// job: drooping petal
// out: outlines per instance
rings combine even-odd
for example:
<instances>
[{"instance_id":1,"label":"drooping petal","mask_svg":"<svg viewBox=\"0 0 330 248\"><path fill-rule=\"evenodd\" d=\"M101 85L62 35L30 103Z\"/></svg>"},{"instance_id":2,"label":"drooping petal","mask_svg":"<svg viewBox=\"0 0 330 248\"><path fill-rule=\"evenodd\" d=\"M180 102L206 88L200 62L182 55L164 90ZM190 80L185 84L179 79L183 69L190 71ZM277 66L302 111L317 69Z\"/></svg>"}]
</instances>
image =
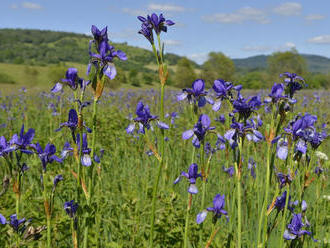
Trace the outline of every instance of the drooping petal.
<instances>
[{"instance_id":1,"label":"drooping petal","mask_svg":"<svg viewBox=\"0 0 330 248\"><path fill-rule=\"evenodd\" d=\"M57 82L51 90L52 93L56 93L62 90L63 86L62 84L58 82L58 84Z\"/></svg>"},{"instance_id":2,"label":"drooping petal","mask_svg":"<svg viewBox=\"0 0 330 248\"><path fill-rule=\"evenodd\" d=\"M85 154L81 157L81 161L82 165L87 167L91 166L92 162L90 155L86 154Z\"/></svg>"},{"instance_id":3,"label":"drooping petal","mask_svg":"<svg viewBox=\"0 0 330 248\"><path fill-rule=\"evenodd\" d=\"M297 236L293 234L292 234L286 229L283 235L283 238L287 240L292 240L296 238Z\"/></svg>"},{"instance_id":4,"label":"drooping petal","mask_svg":"<svg viewBox=\"0 0 330 248\"><path fill-rule=\"evenodd\" d=\"M135 128L135 123L131 123L131 125L130 123L126 129L127 134L129 134L133 133L133 132Z\"/></svg>"},{"instance_id":5,"label":"drooping petal","mask_svg":"<svg viewBox=\"0 0 330 248\"><path fill-rule=\"evenodd\" d=\"M198 102L198 107L202 107L205 106L206 102L207 102L205 97L204 96L200 96L202 97L199 97Z\"/></svg>"},{"instance_id":6,"label":"drooping petal","mask_svg":"<svg viewBox=\"0 0 330 248\"><path fill-rule=\"evenodd\" d=\"M204 210L205 211L203 211L198 214L197 215L196 220L197 224L201 224L203 221L204 223L204 221L206 217L208 212Z\"/></svg>"},{"instance_id":7,"label":"drooping petal","mask_svg":"<svg viewBox=\"0 0 330 248\"><path fill-rule=\"evenodd\" d=\"M0 224L5 225L7 222L5 217L1 214L0 215Z\"/></svg>"},{"instance_id":8,"label":"drooping petal","mask_svg":"<svg viewBox=\"0 0 330 248\"><path fill-rule=\"evenodd\" d=\"M217 112L219 110L220 110L222 102L221 100L216 100L212 107L212 111L213 110Z\"/></svg>"},{"instance_id":9,"label":"drooping petal","mask_svg":"<svg viewBox=\"0 0 330 248\"><path fill-rule=\"evenodd\" d=\"M188 95L187 92L183 92L177 95L177 101L181 101L187 98Z\"/></svg>"},{"instance_id":10,"label":"drooping petal","mask_svg":"<svg viewBox=\"0 0 330 248\"><path fill-rule=\"evenodd\" d=\"M189 139L194 135L194 131L192 130L188 130L184 132L183 131L182 138L182 139L187 140L185 139Z\"/></svg>"},{"instance_id":11,"label":"drooping petal","mask_svg":"<svg viewBox=\"0 0 330 248\"><path fill-rule=\"evenodd\" d=\"M112 80L113 79L115 78L116 74L117 74L116 69L114 65L108 64L110 65L106 65L103 70L103 72L108 78Z\"/></svg>"},{"instance_id":12,"label":"drooping petal","mask_svg":"<svg viewBox=\"0 0 330 248\"><path fill-rule=\"evenodd\" d=\"M198 190L195 184L190 184L190 185L188 189L188 193L193 194L197 194L198 192Z\"/></svg>"},{"instance_id":13,"label":"drooping petal","mask_svg":"<svg viewBox=\"0 0 330 248\"><path fill-rule=\"evenodd\" d=\"M174 184L176 184L180 182L181 180L181 176L178 177L178 179L177 177L173 183Z\"/></svg>"},{"instance_id":14,"label":"drooping petal","mask_svg":"<svg viewBox=\"0 0 330 248\"><path fill-rule=\"evenodd\" d=\"M158 120L157 125L160 129L169 129L169 127L166 123L159 121Z\"/></svg>"}]
</instances>

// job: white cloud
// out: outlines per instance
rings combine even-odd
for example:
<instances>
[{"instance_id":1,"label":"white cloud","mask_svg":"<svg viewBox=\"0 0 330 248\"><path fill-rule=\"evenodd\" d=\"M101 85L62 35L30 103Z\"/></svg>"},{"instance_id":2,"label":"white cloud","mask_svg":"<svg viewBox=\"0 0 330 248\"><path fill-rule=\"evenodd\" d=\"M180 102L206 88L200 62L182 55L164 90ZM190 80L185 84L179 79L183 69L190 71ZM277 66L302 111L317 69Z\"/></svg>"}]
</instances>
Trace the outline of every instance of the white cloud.
<instances>
[{"instance_id":1,"label":"white cloud","mask_svg":"<svg viewBox=\"0 0 330 248\"><path fill-rule=\"evenodd\" d=\"M300 15L300 14L302 10L302 6L300 3L292 2L287 2L278 6L273 9L273 12L280 15L287 16L296 15Z\"/></svg>"},{"instance_id":2,"label":"white cloud","mask_svg":"<svg viewBox=\"0 0 330 248\"><path fill-rule=\"evenodd\" d=\"M293 49L297 48L296 47L296 45L292 42L286 42L285 44L280 46L276 49L274 50L279 51L285 51Z\"/></svg>"},{"instance_id":3,"label":"white cloud","mask_svg":"<svg viewBox=\"0 0 330 248\"><path fill-rule=\"evenodd\" d=\"M325 18L325 16L318 14L312 14L305 16L305 20L310 21L321 20Z\"/></svg>"},{"instance_id":4,"label":"white cloud","mask_svg":"<svg viewBox=\"0 0 330 248\"><path fill-rule=\"evenodd\" d=\"M191 54L187 55L188 58L194 61L199 64L201 64L205 62L208 58L208 53L194 53L196 54Z\"/></svg>"},{"instance_id":5,"label":"white cloud","mask_svg":"<svg viewBox=\"0 0 330 248\"><path fill-rule=\"evenodd\" d=\"M255 52L259 53L272 52L283 51L287 51L296 48L296 45L292 42L287 42L284 44L276 46L262 45L248 45L240 49L243 51L248 52Z\"/></svg>"},{"instance_id":6,"label":"white cloud","mask_svg":"<svg viewBox=\"0 0 330 248\"><path fill-rule=\"evenodd\" d=\"M164 40L165 45L170 46L178 46L182 45L182 42L178 40Z\"/></svg>"},{"instance_id":7,"label":"white cloud","mask_svg":"<svg viewBox=\"0 0 330 248\"><path fill-rule=\"evenodd\" d=\"M130 15L135 16L144 16L148 13L145 11L137 9L123 8L122 11L123 12Z\"/></svg>"},{"instance_id":8,"label":"white cloud","mask_svg":"<svg viewBox=\"0 0 330 248\"><path fill-rule=\"evenodd\" d=\"M266 14L263 10L250 7L243 7L234 12L230 13L217 13L212 15L201 17L206 21L210 22L231 23L242 23L248 21L253 21L255 22L264 24L269 23L269 19L268 19Z\"/></svg>"},{"instance_id":9,"label":"white cloud","mask_svg":"<svg viewBox=\"0 0 330 248\"><path fill-rule=\"evenodd\" d=\"M22 5L23 8L30 9L36 9L34 10L42 9L42 6L38 4L30 2L23 2Z\"/></svg>"},{"instance_id":10,"label":"white cloud","mask_svg":"<svg viewBox=\"0 0 330 248\"><path fill-rule=\"evenodd\" d=\"M272 50L272 47L263 45L259 45L249 46L250 45L243 47L241 50L249 52L267 52Z\"/></svg>"},{"instance_id":11,"label":"white cloud","mask_svg":"<svg viewBox=\"0 0 330 248\"><path fill-rule=\"evenodd\" d=\"M184 7L176 5L166 4L154 4L152 3L148 5L148 9L154 11L164 11L171 12L169 11L176 12L183 12L187 10Z\"/></svg>"},{"instance_id":12,"label":"white cloud","mask_svg":"<svg viewBox=\"0 0 330 248\"><path fill-rule=\"evenodd\" d=\"M320 35L322 36L317 36L312 38L308 40L309 43L322 44L330 44L330 35Z\"/></svg>"}]
</instances>

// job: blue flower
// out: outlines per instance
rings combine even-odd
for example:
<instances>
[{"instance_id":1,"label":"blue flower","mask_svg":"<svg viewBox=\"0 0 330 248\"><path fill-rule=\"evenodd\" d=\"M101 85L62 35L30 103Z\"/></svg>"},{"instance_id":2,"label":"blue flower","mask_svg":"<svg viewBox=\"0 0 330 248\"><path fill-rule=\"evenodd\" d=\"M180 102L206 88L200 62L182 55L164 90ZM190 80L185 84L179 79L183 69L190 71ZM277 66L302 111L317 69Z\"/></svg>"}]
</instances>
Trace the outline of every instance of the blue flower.
<instances>
[{"instance_id":1,"label":"blue flower","mask_svg":"<svg viewBox=\"0 0 330 248\"><path fill-rule=\"evenodd\" d=\"M180 101L181 101L187 98L189 102L190 103L198 101L198 107L202 107L206 105L207 100L205 96L207 95L207 91L204 91L205 85L205 84L204 80L200 79L196 79L192 84L192 88L186 88L182 90L182 93L177 96L177 100Z\"/></svg>"},{"instance_id":2,"label":"blue flower","mask_svg":"<svg viewBox=\"0 0 330 248\"><path fill-rule=\"evenodd\" d=\"M147 18L140 16L138 16L138 18L142 23L142 30L143 28L143 27L147 27L151 30L150 31L153 29L158 36L163 30L163 32L167 32L167 26L171 26L175 24L174 22L168 19L168 20L165 19L162 13L158 17L158 15L154 13L150 16L148 14Z\"/></svg>"},{"instance_id":3,"label":"blue flower","mask_svg":"<svg viewBox=\"0 0 330 248\"><path fill-rule=\"evenodd\" d=\"M3 151L6 152L7 152L19 149L24 153L32 154L33 152L26 149L30 147L35 134L35 130L31 128L25 133L24 132L24 125L23 123L19 136L16 134L13 135L9 143L10 143L10 147L9 147Z\"/></svg>"},{"instance_id":4,"label":"blue flower","mask_svg":"<svg viewBox=\"0 0 330 248\"><path fill-rule=\"evenodd\" d=\"M51 144L48 144L46 145L44 151L38 142L34 145L32 145L33 147L36 151L42 163L43 169L46 173L46 167L48 163L52 163L54 161L61 163L63 162L62 159L61 159L55 155L54 154L56 153L56 149L55 145Z\"/></svg>"},{"instance_id":5,"label":"blue flower","mask_svg":"<svg viewBox=\"0 0 330 248\"><path fill-rule=\"evenodd\" d=\"M199 118L197 123L195 124L193 129L185 131L182 135L182 139L190 139L192 136L193 138L192 142L195 147L198 148L200 147L200 142L204 140L204 138L207 133L208 132L215 129L215 127L210 126L211 122L209 117L205 114L201 114Z\"/></svg>"},{"instance_id":6,"label":"blue flower","mask_svg":"<svg viewBox=\"0 0 330 248\"><path fill-rule=\"evenodd\" d=\"M231 89L234 87L233 84L222 79L219 79L215 80L213 85L212 88L214 91L216 95L217 100L214 103L212 108L214 111L218 111L221 107L222 102L224 99L228 99L231 100L232 98L232 97Z\"/></svg>"},{"instance_id":7,"label":"blue flower","mask_svg":"<svg viewBox=\"0 0 330 248\"><path fill-rule=\"evenodd\" d=\"M287 240L293 240L298 238L306 234L312 237L312 233L306 230L302 230L302 227L306 225L302 222L302 217L301 213L298 214L293 214L290 224L287 225L287 228L284 233L283 238ZM312 238L314 242L316 242L318 241Z\"/></svg>"},{"instance_id":8,"label":"blue flower","mask_svg":"<svg viewBox=\"0 0 330 248\"><path fill-rule=\"evenodd\" d=\"M151 115L149 106L142 103L142 101L139 101L136 108L136 113L137 117L133 119L135 123L128 124L130 125L126 128L126 132L129 134L133 133L133 132L135 128L135 124L138 123L139 125L139 129L138 133L145 133L145 127L148 131L151 127L150 122L154 120L157 120L157 126L161 129L169 129L169 126L165 123L158 121L158 116L152 115Z\"/></svg>"},{"instance_id":9,"label":"blue flower","mask_svg":"<svg viewBox=\"0 0 330 248\"><path fill-rule=\"evenodd\" d=\"M81 88L83 86L83 82L84 80L82 78L78 77L78 70L75 68L68 68L68 69L66 72L66 77L63 79L61 79L61 82L56 83L54 87L51 90L52 93L56 93L62 90L63 86L63 84L69 86L72 90L76 90L78 87L79 84Z\"/></svg>"},{"instance_id":10,"label":"blue flower","mask_svg":"<svg viewBox=\"0 0 330 248\"><path fill-rule=\"evenodd\" d=\"M81 164L84 166L89 167L92 163L92 161L90 155L91 150L92 149L88 148L87 135L86 133L83 133L82 138L82 149ZM78 151L80 151L80 134L77 134L77 141Z\"/></svg>"},{"instance_id":11,"label":"blue flower","mask_svg":"<svg viewBox=\"0 0 330 248\"><path fill-rule=\"evenodd\" d=\"M197 224L201 224L205 219L207 215L208 212L213 212L213 221L215 222L223 215L225 215L228 222L228 214L226 210L224 210L225 202L225 195L223 195L217 194L214 198L213 203L213 207L210 207L205 210L201 212L197 215L196 220Z\"/></svg>"},{"instance_id":12,"label":"blue flower","mask_svg":"<svg viewBox=\"0 0 330 248\"><path fill-rule=\"evenodd\" d=\"M288 93L290 98L292 98L295 92L302 89L302 84L305 84L305 82L303 78L294 73L284 72L286 73L280 74L280 77L284 78L284 82L286 83L286 87L285 91Z\"/></svg>"},{"instance_id":13,"label":"blue flower","mask_svg":"<svg viewBox=\"0 0 330 248\"><path fill-rule=\"evenodd\" d=\"M226 173L231 177L234 175L235 171L234 167L232 166L227 168L224 166L222 166L222 170Z\"/></svg>"},{"instance_id":14,"label":"blue flower","mask_svg":"<svg viewBox=\"0 0 330 248\"><path fill-rule=\"evenodd\" d=\"M72 201L65 202L64 205L64 209L69 216L70 218L74 218L76 214L78 207L78 203L75 203L74 200L70 200Z\"/></svg>"},{"instance_id":15,"label":"blue flower","mask_svg":"<svg viewBox=\"0 0 330 248\"><path fill-rule=\"evenodd\" d=\"M188 192L191 194L197 194L198 192L198 190L195 184L198 177L202 177L203 176L199 173L198 172L198 165L194 163L192 164L191 164L188 170L188 173L183 171L182 171L180 176L174 181L174 184L176 184L181 181L182 176L183 177L187 177L185 178L189 179L190 187L189 185Z\"/></svg>"}]
</instances>

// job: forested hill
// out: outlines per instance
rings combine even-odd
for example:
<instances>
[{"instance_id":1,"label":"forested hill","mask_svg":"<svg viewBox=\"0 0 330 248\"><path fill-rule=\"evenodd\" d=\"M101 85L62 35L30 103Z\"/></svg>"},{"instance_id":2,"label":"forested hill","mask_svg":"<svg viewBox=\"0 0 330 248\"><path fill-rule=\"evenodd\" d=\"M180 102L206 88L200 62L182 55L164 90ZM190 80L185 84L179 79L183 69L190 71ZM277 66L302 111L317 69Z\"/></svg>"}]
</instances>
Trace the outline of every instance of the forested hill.
<instances>
[{"instance_id":1,"label":"forested hill","mask_svg":"<svg viewBox=\"0 0 330 248\"><path fill-rule=\"evenodd\" d=\"M256 69L263 70L267 68L267 61L269 56L263 55L258 55L256 56L252 56L247 58L239 59L233 59L235 66L238 70L242 70L249 71ZM317 55L304 54L300 54L305 60L307 64L308 70L308 71L316 73L328 73L330 70L330 59L326 57Z\"/></svg>"},{"instance_id":2,"label":"forested hill","mask_svg":"<svg viewBox=\"0 0 330 248\"><path fill-rule=\"evenodd\" d=\"M87 64L89 59L88 50L88 45L92 37L82 34L64 32L18 29L0 29L0 63L9 63L35 65L39 65L56 64L62 62L74 62L82 64ZM113 43L116 49L119 49L126 52L128 60L124 62L117 61L117 66L125 70L140 69L148 70L145 65L155 62L153 53L145 49L140 48L127 45L126 43ZM169 65L177 64L177 62L181 57L177 55L168 53L166 56L166 60Z\"/></svg>"}]
</instances>

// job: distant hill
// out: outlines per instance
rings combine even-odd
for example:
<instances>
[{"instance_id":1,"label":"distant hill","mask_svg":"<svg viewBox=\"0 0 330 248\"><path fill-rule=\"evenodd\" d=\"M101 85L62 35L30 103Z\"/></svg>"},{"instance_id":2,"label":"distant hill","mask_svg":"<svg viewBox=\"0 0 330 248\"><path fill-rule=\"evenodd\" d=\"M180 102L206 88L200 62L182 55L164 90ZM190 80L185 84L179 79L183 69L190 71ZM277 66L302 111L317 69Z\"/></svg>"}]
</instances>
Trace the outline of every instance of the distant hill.
<instances>
[{"instance_id":1,"label":"distant hill","mask_svg":"<svg viewBox=\"0 0 330 248\"><path fill-rule=\"evenodd\" d=\"M88 50L88 45L92 37L82 34L62 32L35 30L21 29L0 29L0 63L8 63L34 65L39 65L56 64L62 62L73 62L81 64L87 64L89 59ZM154 63L155 59L153 53L149 50L127 45L127 43L111 43L117 48L127 53L128 60L124 62L117 60L116 65L120 68L127 71L129 70L150 71L150 70L146 65ZM174 54L168 53L165 57L168 64L174 66L181 57Z\"/></svg>"},{"instance_id":2,"label":"distant hill","mask_svg":"<svg viewBox=\"0 0 330 248\"><path fill-rule=\"evenodd\" d=\"M247 57L249 58L237 59L233 59L235 65L238 70L245 71L249 71L259 69L266 69L267 65L267 60L269 56L265 55L256 55L258 56ZM308 69L310 72L319 73L326 73L330 72L330 59L326 57L317 55L301 54L305 59L307 63Z\"/></svg>"}]
</instances>

